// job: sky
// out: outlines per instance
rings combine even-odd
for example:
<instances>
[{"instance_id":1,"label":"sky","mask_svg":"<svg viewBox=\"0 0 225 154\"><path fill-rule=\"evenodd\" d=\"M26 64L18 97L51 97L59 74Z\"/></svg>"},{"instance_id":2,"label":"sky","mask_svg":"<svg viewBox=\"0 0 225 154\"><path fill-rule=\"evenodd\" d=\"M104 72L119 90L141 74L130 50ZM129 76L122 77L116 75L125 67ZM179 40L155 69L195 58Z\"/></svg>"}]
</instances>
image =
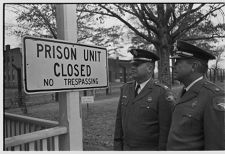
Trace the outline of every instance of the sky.
<instances>
[{"instance_id":1,"label":"sky","mask_svg":"<svg viewBox=\"0 0 225 154\"><path fill-rule=\"evenodd\" d=\"M6 7L5 12L5 24L6 26L17 25L16 18L17 14L16 14L12 12ZM12 36L6 35L5 38L5 44L10 44L11 48L21 47L22 45L22 41L21 39L16 37L17 36L10 35ZM127 54L127 51L128 47L126 44L125 46L120 52L127 57L120 57L120 59L127 60L125 59L130 59L133 57L129 54ZM225 18L221 16L221 14L220 13L220 17L217 17L214 22L225 22ZM218 46L225 46L225 39L221 39L219 43L215 44ZM220 63L219 61L219 66L225 68L225 58ZM209 64L209 66L213 65L214 62L215 64L215 61L210 61ZM105 26L110 26L109 22L106 21L105 24ZM110 56L113 58L117 57L116 56L116 54ZM116 23L118 21L117 19L114 21L110 23ZM222 57L225 57L225 54L224 53ZM224 9L223 8L225 14L225 7ZM110 20L112 20L111 18Z\"/></svg>"},{"instance_id":2,"label":"sky","mask_svg":"<svg viewBox=\"0 0 225 154\"><path fill-rule=\"evenodd\" d=\"M10 9L5 9L5 26L14 25L16 26L17 24L16 20L17 14L14 13L9 10ZM15 36L14 36L10 35L12 36L5 35L5 45L9 44L11 48L21 47L20 46L21 42L22 41ZM6 34L6 31L5 32Z\"/></svg>"}]
</instances>

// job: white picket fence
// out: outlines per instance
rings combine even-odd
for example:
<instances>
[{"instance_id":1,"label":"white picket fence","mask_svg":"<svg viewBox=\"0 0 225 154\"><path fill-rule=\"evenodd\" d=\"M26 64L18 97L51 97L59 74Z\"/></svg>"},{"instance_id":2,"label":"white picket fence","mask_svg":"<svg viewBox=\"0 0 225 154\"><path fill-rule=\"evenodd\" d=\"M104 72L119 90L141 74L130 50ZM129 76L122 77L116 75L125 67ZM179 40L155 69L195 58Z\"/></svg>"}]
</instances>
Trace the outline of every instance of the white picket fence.
<instances>
[{"instance_id":1,"label":"white picket fence","mask_svg":"<svg viewBox=\"0 0 225 154\"><path fill-rule=\"evenodd\" d=\"M60 127L58 126L58 122L54 121L40 119L26 116L18 115L10 113L4 113L4 150L7 151L59 151L60 147L59 146L59 136L67 133L67 128L65 127Z\"/></svg>"}]
</instances>

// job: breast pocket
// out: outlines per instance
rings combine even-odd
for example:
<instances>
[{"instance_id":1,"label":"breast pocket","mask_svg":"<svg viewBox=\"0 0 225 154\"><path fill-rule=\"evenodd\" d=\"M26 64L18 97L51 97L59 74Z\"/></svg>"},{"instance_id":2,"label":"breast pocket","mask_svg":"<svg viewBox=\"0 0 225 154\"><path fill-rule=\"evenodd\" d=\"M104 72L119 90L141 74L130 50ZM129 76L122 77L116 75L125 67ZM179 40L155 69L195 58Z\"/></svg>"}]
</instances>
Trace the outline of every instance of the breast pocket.
<instances>
[{"instance_id":1,"label":"breast pocket","mask_svg":"<svg viewBox=\"0 0 225 154\"><path fill-rule=\"evenodd\" d=\"M140 105L140 107L142 110L151 111L157 112L157 107L155 102L151 102L145 101L144 103Z\"/></svg>"},{"instance_id":2,"label":"breast pocket","mask_svg":"<svg viewBox=\"0 0 225 154\"><path fill-rule=\"evenodd\" d=\"M182 124L181 124L184 129L184 130L187 134L191 133L189 134L194 134L194 132L198 132L201 131L203 126L202 127L202 122L200 113L199 113L194 110L190 112L187 112L183 113L182 120Z\"/></svg>"},{"instance_id":3,"label":"breast pocket","mask_svg":"<svg viewBox=\"0 0 225 154\"><path fill-rule=\"evenodd\" d=\"M140 113L139 111L140 117L140 119L144 119L142 120L147 119L145 120L149 119L147 120L156 119L157 117L157 107L156 102L150 102L146 101L139 106Z\"/></svg>"}]
</instances>

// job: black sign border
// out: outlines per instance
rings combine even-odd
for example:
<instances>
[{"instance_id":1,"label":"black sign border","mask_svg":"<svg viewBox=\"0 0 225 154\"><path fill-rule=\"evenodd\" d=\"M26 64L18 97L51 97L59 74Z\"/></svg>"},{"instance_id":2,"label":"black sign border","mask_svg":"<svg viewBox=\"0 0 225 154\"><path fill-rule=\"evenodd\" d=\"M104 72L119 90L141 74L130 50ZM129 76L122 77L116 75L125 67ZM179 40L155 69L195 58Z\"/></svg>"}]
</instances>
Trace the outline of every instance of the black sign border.
<instances>
[{"instance_id":1,"label":"black sign border","mask_svg":"<svg viewBox=\"0 0 225 154\"><path fill-rule=\"evenodd\" d=\"M108 58L107 49L103 47L94 46L82 44L68 42L64 40L52 39L41 38L29 36L24 36L23 39L23 61L24 59L23 68L24 84L24 88L26 93L35 93L52 92L63 92L68 91L66 92L72 91L96 89L99 89L108 88L109 83L108 70ZM27 82L26 63L26 50L25 41L28 39L37 40L50 42L59 43L67 44L71 45L75 45L88 47L92 47L105 50L106 52L106 67L107 85L105 86L87 87L83 88L71 88L53 89L49 89L33 90L29 90L27 86Z\"/></svg>"}]
</instances>

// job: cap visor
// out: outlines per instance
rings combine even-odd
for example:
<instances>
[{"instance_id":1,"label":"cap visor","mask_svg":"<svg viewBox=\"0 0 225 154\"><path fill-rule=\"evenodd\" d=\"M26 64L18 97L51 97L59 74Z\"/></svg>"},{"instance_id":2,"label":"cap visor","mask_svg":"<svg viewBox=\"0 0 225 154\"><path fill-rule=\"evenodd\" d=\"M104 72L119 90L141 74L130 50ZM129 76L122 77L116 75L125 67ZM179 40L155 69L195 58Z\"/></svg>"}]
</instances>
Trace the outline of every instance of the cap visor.
<instances>
[{"instance_id":1,"label":"cap visor","mask_svg":"<svg viewBox=\"0 0 225 154\"><path fill-rule=\"evenodd\" d=\"M148 62L152 62L154 60L152 59L145 58L141 57L137 57L139 58L133 58L134 61L139 61Z\"/></svg>"},{"instance_id":2,"label":"cap visor","mask_svg":"<svg viewBox=\"0 0 225 154\"><path fill-rule=\"evenodd\" d=\"M177 55L172 56L170 59L186 59L195 58L192 56L187 56L181 55L183 56Z\"/></svg>"},{"instance_id":3,"label":"cap visor","mask_svg":"<svg viewBox=\"0 0 225 154\"><path fill-rule=\"evenodd\" d=\"M171 56L170 59L178 59L185 58L177 55L173 55L175 56Z\"/></svg>"}]
</instances>

